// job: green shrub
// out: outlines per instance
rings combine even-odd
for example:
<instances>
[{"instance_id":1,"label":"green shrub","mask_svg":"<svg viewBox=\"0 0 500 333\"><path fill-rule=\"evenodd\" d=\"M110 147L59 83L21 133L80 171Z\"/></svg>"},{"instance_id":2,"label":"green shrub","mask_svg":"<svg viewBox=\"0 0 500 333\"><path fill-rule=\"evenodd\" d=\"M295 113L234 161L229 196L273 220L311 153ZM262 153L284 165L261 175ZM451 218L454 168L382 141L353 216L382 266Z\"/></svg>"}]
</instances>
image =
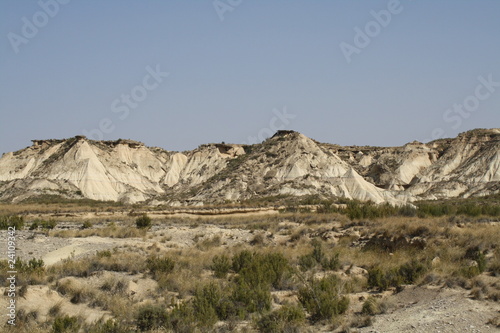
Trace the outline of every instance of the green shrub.
<instances>
[{"instance_id":1,"label":"green shrub","mask_svg":"<svg viewBox=\"0 0 500 333\"><path fill-rule=\"evenodd\" d=\"M34 230L38 229L39 225L39 220L34 220L36 221L33 221L29 228L29 230Z\"/></svg>"},{"instance_id":2,"label":"green shrub","mask_svg":"<svg viewBox=\"0 0 500 333\"><path fill-rule=\"evenodd\" d=\"M383 272L381 268L375 267L368 270L368 288L377 288L381 291L387 290L390 287L400 287L403 282L401 277L398 273L397 268L388 269L386 272Z\"/></svg>"},{"instance_id":3,"label":"green shrub","mask_svg":"<svg viewBox=\"0 0 500 333\"><path fill-rule=\"evenodd\" d=\"M175 263L173 259L166 257L151 256L147 259L146 263L147 269L149 269L152 275L156 278L158 278L159 274L167 274L171 273L174 269L175 267Z\"/></svg>"},{"instance_id":4,"label":"green shrub","mask_svg":"<svg viewBox=\"0 0 500 333\"><path fill-rule=\"evenodd\" d=\"M36 220L31 223L29 230L34 230L39 228L40 227L45 230L54 229L57 225L57 221L53 220L55 219L46 220L42 220L38 219Z\"/></svg>"},{"instance_id":5,"label":"green shrub","mask_svg":"<svg viewBox=\"0 0 500 333\"><path fill-rule=\"evenodd\" d=\"M403 283L411 284L415 283L417 279L421 277L427 270L427 265L424 263L415 259L400 266L398 272L402 279Z\"/></svg>"},{"instance_id":6,"label":"green shrub","mask_svg":"<svg viewBox=\"0 0 500 333\"><path fill-rule=\"evenodd\" d=\"M16 261L15 266L18 271L26 274L33 273L37 273L42 274L45 270L44 263L42 259L39 259L33 258L28 261L24 261L21 259L16 259Z\"/></svg>"},{"instance_id":7,"label":"green shrub","mask_svg":"<svg viewBox=\"0 0 500 333\"><path fill-rule=\"evenodd\" d=\"M386 290L388 286L385 282L384 279L385 277L383 272L381 268L377 267L375 267L368 270L368 287L372 288L376 287L382 289L382 290Z\"/></svg>"},{"instance_id":8,"label":"green shrub","mask_svg":"<svg viewBox=\"0 0 500 333\"><path fill-rule=\"evenodd\" d=\"M398 208L389 204L385 204L377 205L371 202L364 203L357 201L353 200L348 202L346 208L340 211L347 215L352 220L356 219L360 219L381 218L391 216L398 216Z\"/></svg>"},{"instance_id":9,"label":"green shrub","mask_svg":"<svg viewBox=\"0 0 500 333\"><path fill-rule=\"evenodd\" d=\"M212 263L211 268L214 272L215 277L220 278L225 278L230 270L231 268L231 263L228 257L224 255L220 255L222 256L214 256L212 260Z\"/></svg>"},{"instance_id":10,"label":"green shrub","mask_svg":"<svg viewBox=\"0 0 500 333\"><path fill-rule=\"evenodd\" d=\"M0 216L0 230L6 230L10 227L14 227L17 230L22 230L24 227L24 217L22 216Z\"/></svg>"},{"instance_id":11,"label":"green shrub","mask_svg":"<svg viewBox=\"0 0 500 333\"><path fill-rule=\"evenodd\" d=\"M52 326L52 332L55 333L76 332L78 332L80 327L77 317L71 317L66 315L66 316L59 317L55 318L54 322Z\"/></svg>"},{"instance_id":12,"label":"green shrub","mask_svg":"<svg viewBox=\"0 0 500 333\"><path fill-rule=\"evenodd\" d=\"M317 239L312 240L313 249L310 254L303 255L298 258L298 264L301 271L307 271L313 268L320 263L324 270L336 270L340 268L339 254L335 253L331 258L327 256L324 251L322 242Z\"/></svg>"},{"instance_id":13,"label":"green shrub","mask_svg":"<svg viewBox=\"0 0 500 333\"><path fill-rule=\"evenodd\" d=\"M112 254L110 250L101 250L103 251L99 251L96 253L96 257L99 258L109 258L113 255Z\"/></svg>"},{"instance_id":14,"label":"green shrub","mask_svg":"<svg viewBox=\"0 0 500 333\"><path fill-rule=\"evenodd\" d=\"M288 260L280 253L259 254L255 253L248 257L246 253L243 256L243 260L239 259L241 265L239 268L239 278L244 280L253 286L256 286L260 284L271 286L278 289L280 288L286 276L290 271Z\"/></svg>"},{"instance_id":15,"label":"green shrub","mask_svg":"<svg viewBox=\"0 0 500 333\"><path fill-rule=\"evenodd\" d=\"M311 315L311 320L316 321L328 319L332 319L333 317L344 313L349 308L349 298L341 294L341 281L337 276L333 275L318 280L313 278L303 287L299 289L298 297L300 302Z\"/></svg>"},{"instance_id":16,"label":"green shrub","mask_svg":"<svg viewBox=\"0 0 500 333\"><path fill-rule=\"evenodd\" d=\"M233 270L239 274L235 280L235 284L231 295L231 299L238 311L238 315L241 317L246 315L246 313L269 311L271 304L271 296L270 291L271 287L277 288L281 288L290 271L288 260L280 253L272 253L264 254L252 253L245 250L234 256L232 262Z\"/></svg>"},{"instance_id":17,"label":"green shrub","mask_svg":"<svg viewBox=\"0 0 500 333\"><path fill-rule=\"evenodd\" d=\"M197 322L197 326L206 329L210 328L219 320L225 320L234 314L234 308L227 295L223 293L222 289L216 283L210 283L202 288L198 288L196 291L192 302L194 317Z\"/></svg>"},{"instance_id":18,"label":"green shrub","mask_svg":"<svg viewBox=\"0 0 500 333\"><path fill-rule=\"evenodd\" d=\"M299 332L300 327L304 324L305 320L305 314L303 308L296 305L285 305L281 307L281 308L261 317L257 322L256 325L260 332L269 333L294 332Z\"/></svg>"},{"instance_id":19,"label":"green shrub","mask_svg":"<svg viewBox=\"0 0 500 333\"><path fill-rule=\"evenodd\" d=\"M136 221L136 227L140 229L149 229L152 225L152 221L150 217L145 214L143 214L143 215L137 218Z\"/></svg>"},{"instance_id":20,"label":"green shrub","mask_svg":"<svg viewBox=\"0 0 500 333\"><path fill-rule=\"evenodd\" d=\"M186 302L176 306L174 308L170 313L168 323L166 327L174 332L196 332L196 328L197 322L195 318L194 311L193 307L191 303Z\"/></svg>"},{"instance_id":21,"label":"green shrub","mask_svg":"<svg viewBox=\"0 0 500 333\"><path fill-rule=\"evenodd\" d=\"M398 207L387 204L375 204L372 202L362 202L355 200L338 200L338 203L345 203L346 207L339 207L330 202L324 202L320 203L316 213L339 213L347 215L351 219L362 219L383 218L391 216L398 216L411 217L415 216L422 217L435 217L461 215L476 217L481 215L496 216L500 216L500 207L498 204L498 198L495 194L487 197L461 199L431 202L418 202L414 205L407 205Z\"/></svg>"},{"instance_id":22,"label":"green shrub","mask_svg":"<svg viewBox=\"0 0 500 333\"><path fill-rule=\"evenodd\" d=\"M472 246L474 247L469 247L466 251L465 256L464 254L464 259L467 259L475 261L477 263L477 267L480 274L486 270L486 258L484 254L479 248L478 246Z\"/></svg>"},{"instance_id":23,"label":"green shrub","mask_svg":"<svg viewBox=\"0 0 500 333\"><path fill-rule=\"evenodd\" d=\"M324 251L323 250L323 246L321 241L317 239L313 239L312 242L313 247L312 256L317 263L321 263L325 257Z\"/></svg>"},{"instance_id":24,"label":"green shrub","mask_svg":"<svg viewBox=\"0 0 500 333\"><path fill-rule=\"evenodd\" d=\"M138 329L141 331L145 331L154 329L158 328L162 326L166 326L168 319L168 314L164 307L159 306L155 305L145 305L140 307L137 314L136 320Z\"/></svg>"},{"instance_id":25,"label":"green shrub","mask_svg":"<svg viewBox=\"0 0 500 333\"><path fill-rule=\"evenodd\" d=\"M93 227L93 225L90 221L86 221L82 224L81 229L88 229Z\"/></svg>"},{"instance_id":26,"label":"green shrub","mask_svg":"<svg viewBox=\"0 0 500 333\"><path fill-rule=\"evenodd\" d=\"M327 258L325 257L321 263L322 266L324 270L330 270L334 271L339 269L341 266L340 260L339 257L339 253L335 253L331 258Z\"/></svg>"},{"instance_id":27,"label":"green shrub","mask_svg":"<svg viewBox=\"0 0 500 333\"><path fill-rule=\"evenodd\" d=\"M408 217L413 217L417 216L417 209L415 206L411 205L403 205L405 206L401 206L398 211L398 215Z\"/></svg>"},{"instance_id":28,"label":"green shrub","mask_svg":"<svg viewBox=\"0 0 500 333\"><path fill-rule=\"evenodd\" d=\"M233 256L232 261L232 269L237 273L239 273L244 267L248 267L252 261L254 256L255 255L251 252L247 250L244 250L239 253Z\"/></svg>"},{"instance_id":29,"label":"green shrub","mask_svg":"<svg viewBox=\"0 0 500 333\"><path fill-rule=\"evenodd\" d=\"M51 219L49 220L41 220L39 223L43 230L44 229L49 230L54 229L57 225L57 221L53 220L55 219Z\"/></svg>"},{"instance_id":30,"label":"green shrub","mask_svg":"<svg viewBox=\"0 0 500 333\"><path fill-rule=\"evenodd\" d=\"M245 280L246 279L238 278L236 282L235 286L231 295L231 299L237 309L239 317L245 317L247 313L260 312L269 310L271 306L271 295L269 286L263 283L252 284Z\"/></svg>"},{"instance_id":31,"label":"green shrub","mask_svg":"<svg viewBox=\"0 0 500 333\"><path fill-rule=\"evenodd\" d=\"M280 253L270 253L262 256L262 264L267 270L267 279L271 284L273 288L277 289L281 289L283 286L284 280L288 277L290 272L290 268L288 260Z\"/></svg>"},{"instance_id":32,"label":"green shrub","mask_svg":"<svg viewBox=\"0 0 500 333\"><path fill-rule=\"evenodd\" d=\"M380 267L374 267L368 270L368 287L373 288L377 288L382 291L386 290L391 287L399 288L403 284L412 284L426 272L428 268L427 264L415 259L395 268L387 269L384 273Z\"/></svg>"},{"instance_id":33,"label":"green shrub","mask_svg":"<svg viewBox=\"0 0 500 333\"><path fill-rule=\"evenodd\" d=\"M478 267L476 266L466 266L468 267L463 267L459 270L459 274L468 279L472 278L480 274L481 273Z\"/></svg>"},{"instance_id":34,"label":"green shrub","mask_svg":"<svg viewBox=\"0 0 500 333\"><path fill-rule=\"evenodd\" d=\"M489 271L491 275L496 277L500 277L500 256L497 252L492 259L491 257L491 261L489 267Z\"/></svg>"},{"instance_id":35,"label":"green shrub","mask_svg":"<svg viewBox=\"0 0 500 333\"><path fill-rule=\"evenodd\" d=\"M109 320L105 321L101 319L90 327L88 328L88 332L91 333L120 333L129 332L125 328L121 327L119 323L118 323L112 319L107 319Z\"/></svg>"},{"instance_id":36,"label":"green shrub","mask_svg":"<svg viewBox=\"0 0 500 333\"><path fill-rule=\"evenodd\" d=\"M307 255L303 255L298 258L298 263L299 267L303 272L307 271L311 269L317 265L317 262L311 254L305 254Z\"/></svg>"}]
</instances>

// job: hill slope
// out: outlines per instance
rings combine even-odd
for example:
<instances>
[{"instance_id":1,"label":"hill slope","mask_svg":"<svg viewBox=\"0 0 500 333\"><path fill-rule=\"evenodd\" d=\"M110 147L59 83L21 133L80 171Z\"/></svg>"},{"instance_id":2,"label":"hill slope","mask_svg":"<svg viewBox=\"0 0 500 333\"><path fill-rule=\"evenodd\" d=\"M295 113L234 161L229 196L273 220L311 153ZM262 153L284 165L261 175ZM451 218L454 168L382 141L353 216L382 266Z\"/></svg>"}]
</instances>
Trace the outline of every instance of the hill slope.
<instances>
[{"instance_id":1,"label":"hill slope","mask_svg":"<svg viewBox=\"0 0 500 333\"><path fill-rule=\"evenodd\" d=\"M192 151L176 152L145 146L139 142L128 140L106 141L93 141L81 136L65 140L33 140L33 145L17 152L4 154L0 159L0 201L21 201L31 197L48 194L59 195L64 197L131 202L151 200L172 205L183 205L235 201L267 196L282 195L300 196L313 195L343 197L379 203L385 202L400 204L416 200L485 195L500 192L500 129L466 131L456 138L437 140L426 144L414 142L398 147L342 146L320 143L294 131L280 131L263 143L254 145L220 144L205 144Z\"/></svg>"}]
</instances>

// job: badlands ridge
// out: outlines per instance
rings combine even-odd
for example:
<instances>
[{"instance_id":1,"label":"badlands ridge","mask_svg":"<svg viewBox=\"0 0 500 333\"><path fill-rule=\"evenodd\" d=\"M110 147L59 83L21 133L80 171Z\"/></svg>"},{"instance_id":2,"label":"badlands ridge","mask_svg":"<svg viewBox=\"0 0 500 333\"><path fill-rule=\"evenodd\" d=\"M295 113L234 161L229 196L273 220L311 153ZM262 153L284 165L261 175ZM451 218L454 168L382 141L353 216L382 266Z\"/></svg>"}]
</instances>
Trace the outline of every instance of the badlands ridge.
<instances>
[{"instance_id":1,"label":"badlands ridge","mask_svg":"<svg viewBox=\"0 0 500 333\"><path fill-rule=\"evenodd\" d=\"M4 154L0 159L0 201L20 202L36 196L55 195L75 199L84 198L132 203L143 202L175 206L209 204L280 195L297 196L317 195L321 197L342 197L380 203L402 204L418 200L489 195L500 192L500 129L479 129L462 133L453 139L440 139L428 143L412 142L400 147L342 146L318 142L294 131L278 131L274 136L259 144L251 145L229 144L204 144L191 151L175 152L145 145L132 140L94 141L81 136L62 140L33 140L33 145L19 151Z\"/></svg>"}]
</instances>

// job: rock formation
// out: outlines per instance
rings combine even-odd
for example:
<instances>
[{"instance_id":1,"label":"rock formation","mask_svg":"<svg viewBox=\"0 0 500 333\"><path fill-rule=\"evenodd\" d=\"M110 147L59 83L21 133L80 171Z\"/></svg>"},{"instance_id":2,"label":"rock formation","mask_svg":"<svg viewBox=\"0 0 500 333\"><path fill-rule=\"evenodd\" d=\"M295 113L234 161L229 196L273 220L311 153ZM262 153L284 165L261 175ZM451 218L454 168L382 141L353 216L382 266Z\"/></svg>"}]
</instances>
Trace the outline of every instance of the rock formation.
<instances>
[{"instance_id":1,"label":"rock formation","mask_svg":"<svg viewBox=\"0 0 500 333\"><path fill-rule=\"evenodd\" d=\"M456 138L436 140L428 143L412 142L400 147L342 146L320 143L294 131L279 131L271 138L256 145L220 144L205 144L192 151L176 152L146 146L141 142L120 139L115 141L93 141L81 136L65 140L33 140L33 145L19 151L4 154L0 159L0 200L18 202L29 198L48 194L71 198L86 198L134 203L151 200L172 205L185 205L235 201L274 195L340 197L383 203L401 204L417 200L486 195L500 192L500 129L466 131Z\"/></svg>"}]
</instances>

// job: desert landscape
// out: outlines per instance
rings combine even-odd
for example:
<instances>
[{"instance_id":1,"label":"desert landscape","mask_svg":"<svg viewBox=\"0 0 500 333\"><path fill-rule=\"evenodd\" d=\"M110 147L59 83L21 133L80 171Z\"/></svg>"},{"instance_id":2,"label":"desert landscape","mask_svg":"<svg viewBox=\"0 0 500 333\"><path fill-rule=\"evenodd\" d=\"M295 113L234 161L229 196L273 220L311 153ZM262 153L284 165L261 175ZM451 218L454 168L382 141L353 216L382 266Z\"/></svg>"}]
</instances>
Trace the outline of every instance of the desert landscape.
<instances>
[{"instance_id":1,"label":"desert landscape","mask_svg":"<svg viewBox=\"0 0 500 333\"><path fill-rule=\"evenodd\" d=\"M499 130L473 130L455 138L423 144L415 142L399 148L341 147L317 142L293 131L282 131L259 145L205 144L194 152L171 152L129 141L99 142L80 137L67 140L36 140L33 146L1 157L2 201L0 205L1 248L9 248L11 231L15 227L15 267L8 260L0 261L3 281L15 268L16 326L4 326L17 332L448 332L494 332L500 329L500 259ZM108 196L112 188L115 200L96 200ZM10 298L3 297L1 307L8 308ZM12 292L8 285L2 289L5 296ZM140 187L131 177L142 178Z\"/></svg>"},{"instance_id":2,"label":"desert landscape","mask_svg":"<svg viewBox=\"0 0 500 333\"><path fill-rule=\"evenodd\" d=\"M344 208L334 208L326 202L309 205L282 207L274 211L208 215L204 212L179 213L154 209L124 211L123 207L77 207L25 205L2 205L2 211L14 211L26 221L23 229L17 232L17 332L130 332L134 331L169 332L403 332L496 332L500 323L500 272L498 195L479 200L476 204L496 209L496 214L431 216L432 207L425 213L403 210L381 213L380 217L363 216L351 219L351 202ZM7 298L3 298L1 308L7 308ZM461 205L467 201L458 201L450 206ZM373 207L368 215L377 215ZM6 242L2 239L0 246L6 248ZM3 273L8 265L3 262Z\"/></svg>"},{"instance_id":3,"label":"desert landscape","mask_svg":"<svg viewBox=\"0 0 500 333\"><path fill-rule=\"evenodd\" d=\"M8 0L0 1L0 231L0 333L500 333L500 111L500 1L484 0L257 1L239 0L173 1L141 0L74 1L68 0Z\"/></svg>"}]
</instances>

